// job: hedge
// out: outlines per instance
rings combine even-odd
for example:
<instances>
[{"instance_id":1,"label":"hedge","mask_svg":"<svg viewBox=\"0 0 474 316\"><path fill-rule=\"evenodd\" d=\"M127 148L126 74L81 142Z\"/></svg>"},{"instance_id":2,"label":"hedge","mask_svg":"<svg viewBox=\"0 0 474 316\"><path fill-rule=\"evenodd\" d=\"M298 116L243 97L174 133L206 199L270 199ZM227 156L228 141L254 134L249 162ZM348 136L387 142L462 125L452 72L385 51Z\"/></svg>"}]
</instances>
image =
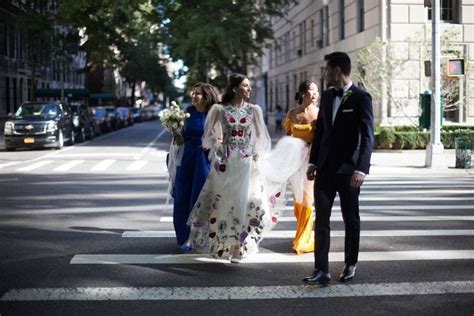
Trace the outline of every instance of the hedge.
<instances>
[{"instance_id":1,"label":"hedge","mask_svg":"<svg viewBox=\"0 0 474 316\"><path fill-rule=\"evenodd\" d=\"M407 126L383 127L377 126L375 130L375 141L374 148L379 149L425 149L430 140L430 132L425 130L421 130L415 127ZM443 126L441 133L441 141L446 149L454 148L455 138L460 138L474 142L474 126Z\"/></svg>"}]
</instances>

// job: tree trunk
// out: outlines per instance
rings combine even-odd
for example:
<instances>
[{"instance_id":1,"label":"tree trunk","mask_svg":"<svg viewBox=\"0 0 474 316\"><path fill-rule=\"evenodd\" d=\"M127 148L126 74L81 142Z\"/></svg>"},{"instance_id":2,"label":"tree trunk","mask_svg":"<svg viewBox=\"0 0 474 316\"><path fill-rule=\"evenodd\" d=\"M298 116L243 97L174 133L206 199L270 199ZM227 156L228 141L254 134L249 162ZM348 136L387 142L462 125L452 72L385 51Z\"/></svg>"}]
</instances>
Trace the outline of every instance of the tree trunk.
<instances>
[{"instance_id":1,"label":"tree trunk","mask_svg":"<svg viewBox=\"0 0 474 316\"><path fill-rule=\"evenodd\" d=\"M135 91L136 81L134 81L132 82L131 95L131 106L134 107L135 103Z\"/></svg>"}]
</instances>

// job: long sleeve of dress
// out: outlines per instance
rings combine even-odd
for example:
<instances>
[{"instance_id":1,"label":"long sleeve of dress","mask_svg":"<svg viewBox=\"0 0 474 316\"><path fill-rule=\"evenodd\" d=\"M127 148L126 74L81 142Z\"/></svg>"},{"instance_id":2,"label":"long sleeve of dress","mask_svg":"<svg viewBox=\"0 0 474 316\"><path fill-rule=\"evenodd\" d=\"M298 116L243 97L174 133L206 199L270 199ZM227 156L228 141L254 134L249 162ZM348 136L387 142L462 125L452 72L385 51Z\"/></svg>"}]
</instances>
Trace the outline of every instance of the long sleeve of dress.
<instances>
[{"instance_id":1,"label":"long sleeve of dress","mask_svg":"<svg viewBox=\"0 0 474 316\"><path fill-rule=\"evenodd\" d=\"M222 118L223 110L223 106L219 104L214 104L211 108L207 115L204 128L204 132L202 140L202 147L209 150L209 157L210 161L213 158L214 154L219 147L222 141L223 135L221 122Z\"/></svg>"},{"instance_id":2,"label":"long sleeve of dress","mask_svg":"<svg viewBox=\"0 0 474 316\"><path fill-rule=\"evenodd\" d=\"M271 147L271 139L267 128L263 118L263 113L261 109L258 105L252 105L254 112L252 128L252 136L251 141L253 148L254 154L262 155L263 154L270 151Z\"/></svg>"}]
</instances>

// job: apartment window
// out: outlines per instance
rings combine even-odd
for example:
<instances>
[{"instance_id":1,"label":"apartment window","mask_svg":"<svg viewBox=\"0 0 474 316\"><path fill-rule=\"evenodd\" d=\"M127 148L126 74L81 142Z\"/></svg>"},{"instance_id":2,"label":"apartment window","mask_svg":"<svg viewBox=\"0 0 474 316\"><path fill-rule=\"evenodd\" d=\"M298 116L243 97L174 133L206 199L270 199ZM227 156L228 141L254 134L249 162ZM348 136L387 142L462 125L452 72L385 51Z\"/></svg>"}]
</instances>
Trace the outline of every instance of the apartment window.
<instances>
[{"instance_id":1,"label":"apartment window","mask_svg":"<svg viewBox=\"0 0 474 316\"><path fill-rule=\"evenodd\" d=\"M293 80L294 84L293 89L296 96L296 92L298 91L298 85L297 74L294 74L293 76Z\"/></svg>"},{"instance_id":2,"label":"apartment window","mask_svg":"<svg viewBox=\"0 0 474 316\"><path fill-rule=\"evenodd\" d=\"M345 37L345 7L344 0L340 0L339 3L339 20L340 40L343 40Z\"/></svg>"},{"instance_id":3,"label":"apartment window","mask_svg":"<svg viewBox=\"0 0 474 316\"><path fill-rule=\"evenodd\" d=\"M306 44L307 40L306 35L306 21L303 21L303 35L302 39L303 39L302 49L303 51L302 50L303 55L306 54Z\"/></svg>"},{"instance_id":4,"label":"apartment window","mask_svg":"<svg viewBox=\"0 0 474 316\"><path fill-rule=\"evenodd\" d=\"M315 34L314 30L315 26L314 20L311 20L311 30L310 34L311 38L311 47L314 47L315 45Z\"/></svg>"},{"instance_id":5,"label":"apartment window","mask_svg":"<svg viewBox=\"0 0 474 316\"><path fill-rule=\"evenodd\" d=\"M364 31L365 27L364 2L364 0L357 0L357 31L360 32Z\"/></svg>"},{"instance_id":6,"label":"apartment window","mask_svg":"<svg viewBox=\"0 0 474 316\"><path fill-rule=\"evenodd\" d=\"M7 29L5 24L1 23L0 24L0 55L7 56L7 46L8 42Z\"/></svg>"},{"instance_id":7,"label":"apartment window","mask_svg":"<svg viewBox=\"0 0 474 316\"><path fill-rule=\"evenodd\" d=\"M321 43L320 47L328 46L329 44L329 15L328 6L324 6L320 11L320 31Z\"/></svg>"},{"instance_id":8,"label":"apartment window","mask_svg":"<svg viewBox=\"0 0 474 316\"><path fill-rule=\"evenodd\" d=\"M321 67L321 71L320 84L320 91L324 91L326 88L325 72L324 67Z\"/></svg>"},{"instance_id":9,"label":"apartment window","mask_svg":"<svg viewBox=\"0 0 474 316\"><path fill-rule=\"evenodd\" d=\"M441 7L440 8L440 20L444 22L451 23L458 23L459 21L459 13L460 9L459 0L441 0L440 3ZM428 19L431 20L432 18L432 9L428 7Z\"/></svg>"}]
</instances>

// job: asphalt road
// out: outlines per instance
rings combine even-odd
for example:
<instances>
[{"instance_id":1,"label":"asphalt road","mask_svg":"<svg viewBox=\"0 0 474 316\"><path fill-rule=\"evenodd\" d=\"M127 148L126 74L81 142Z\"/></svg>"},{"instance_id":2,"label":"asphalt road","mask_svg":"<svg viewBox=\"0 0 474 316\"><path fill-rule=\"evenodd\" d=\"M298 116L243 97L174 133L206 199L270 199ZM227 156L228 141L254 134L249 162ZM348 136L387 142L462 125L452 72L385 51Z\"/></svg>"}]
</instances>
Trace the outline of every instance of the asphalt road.
<instances>
[{"instance_id":1,"label":"asphalt road","mask_svg":"<svg viewBox=\"0 0 474 316\"><path fill-rule=\"evenodd\" d=\"M337 202L333 214L330 271L334 279L330 286L322 288L303 285L301 279L312 272L312 254L297 256L291 252L290 243L295 224L290 200L274 231L261 243L261 252L237 265L204 256L180 253L173 234L171 205L166 204L167 178L165 164L166 151L170 140L158 122L147 122L80 144L59 150L0 151L0 315L9 315L266 315L348 315L371 314L474 315L474 176L387 175L375 174L369 176L361 194L361 212L363 235L356 279L351 284L341 284L335 280L343 266L343 224Z\"/></svg>"}]
</instances>

